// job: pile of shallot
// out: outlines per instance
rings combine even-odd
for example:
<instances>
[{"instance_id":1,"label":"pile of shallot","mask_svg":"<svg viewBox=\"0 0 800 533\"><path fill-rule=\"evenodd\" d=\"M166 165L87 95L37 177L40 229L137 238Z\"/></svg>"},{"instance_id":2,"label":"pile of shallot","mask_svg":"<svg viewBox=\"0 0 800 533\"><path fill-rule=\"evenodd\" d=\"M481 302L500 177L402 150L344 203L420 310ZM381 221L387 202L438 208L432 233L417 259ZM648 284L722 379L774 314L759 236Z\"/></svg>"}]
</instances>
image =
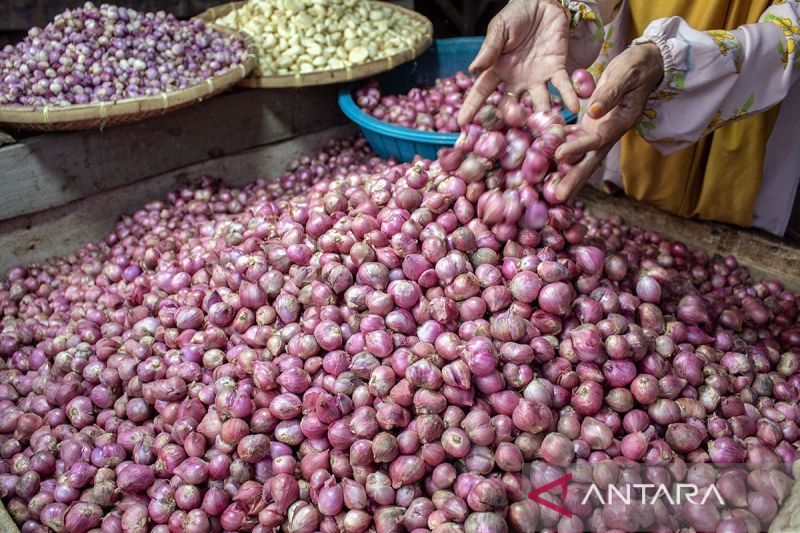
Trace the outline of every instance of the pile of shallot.
<instances>
[{"instance_id":1,"label":"pile of shallot","mask_svg":"<svg viewBox=\"0 0 800 533\"><path fill-rule=\"evenodd\" d=\"M382 95L378 80L370 80L357 90L355 95L357 105L377 119L397 125L424 131L434 131L444 133L452 133L460 131L456 119L467 92L473 86L474 78L460 71L453 76L437 79L432 87L426 88L413 87L406 94L392 95ZM487 101L495 105L499 103L502 93L496 91Z\"/></svg>"},{"instance_id":2,"label":"pile of shallot","mask_svg":"<svg viewBox=\"0 0 800 533\"><path fill-rule=\"evenodd\" d=\"M202 83L244 63L246 55L245 40L210 29L201 20L181 21L164 11L142 12L129 8L103 4L99 7L87 1L83 6L66 10L43 28L33 27L24 39L15 45L7 45L0 50L0 105L66 106L74 104L85 104L156 95Z\"/></svg>"},{"instance_id":3,"label":"pile of shallot","mask_svg":"<svg viewBox=\"0 0 800 533\"><path fill-rule=\"evenodd\" d=\"M437 79L431 87L426 88L414 87L404 94L394 95L382 95L379 82L375 80L370 80L357 90L355 95L357 105L377 119L397 125L424 131L433 131L443 133L452 133L460 131L456 119L468 92L476 81L474 77L460 71L453 75ZM596 86L590 73L583 69L577 69L572 76L573 85L577 95L582 98L590 96ZM485 101L491 107L500 106L506 87L502 84ZM533 108L529 94L524 92L519 102L525 116L530 115ZM558 96L554 95L551 113L559 113L562 109ZM481 124L481 114L474 119L475 124Z\"/></svg>"},{"instance_id":4,"label":"pile of shallot","mask_svg":"<svg viewBox=\"0 0 800 533\"><path fill-rule=\"evenodd\" d=\"M551 178L569 167L552 162L554 149L579 130L566 128L560 115L506 109L506 125L491 105L439 160L397 164L374 158L363 139L332 142L314 156L299 159L284 176L235 189L207 180L124 217L104 242L86 246L72 256L11 269L0 284L0 497L22 531L205 533L211 531L478 533L543 530L672 530L683 524L704 531L754 531L766 527L775 515L792 481L784 473L797 457L800 377L800 330L796 295L773 281L754 281L733 257L714 258L611 219L594 219L582 207L558 204ZM588 505L575 496L589 484L635 483L643 478L717 485L733 507L724 510L708 503L667 506ZM568 498L544 495L574 513L568 518L527 497L529 491L557 478L564 468L574 474ZM718 475L714 467L743 463L751 472ZM647 466L638 479L622 467Z\"/></svg>"}]
</instances>

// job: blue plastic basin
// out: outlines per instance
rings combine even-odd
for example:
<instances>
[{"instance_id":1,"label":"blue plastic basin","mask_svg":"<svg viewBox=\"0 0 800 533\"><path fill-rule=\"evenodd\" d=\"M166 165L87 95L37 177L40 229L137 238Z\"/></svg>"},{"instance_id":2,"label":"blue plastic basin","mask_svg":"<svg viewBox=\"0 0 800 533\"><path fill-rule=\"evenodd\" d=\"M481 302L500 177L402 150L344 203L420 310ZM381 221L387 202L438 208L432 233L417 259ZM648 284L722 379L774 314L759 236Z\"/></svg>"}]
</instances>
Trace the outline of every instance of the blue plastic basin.
<instances>
[{"instance_id":1,"label":"blue plastic basin","mask_svg":"<svg viewBox=\"0 0 800 533\"><path fill-rule=\"evenodd\" d=\"M458 133L443 133L423 131L391 124L378 119L363 111L355 102L354 94L364 81L347 84L339 92L338 100L340 108L347 117L357 124L373 149L382 158L396 157L401 162L411 161L416 154L428 159L435 159L439 149L453 146L458 137ZM436 79L454 75L457 71L466 71L480 48L484 37L466 37L468 38L437 39L431 48L415 60L404 64L377 77L382 94L402 94L414 87L428 87L433 85ZM576 116L565 109L562 113L568 123L574 122Z\"/></svg>"}]
</instances>

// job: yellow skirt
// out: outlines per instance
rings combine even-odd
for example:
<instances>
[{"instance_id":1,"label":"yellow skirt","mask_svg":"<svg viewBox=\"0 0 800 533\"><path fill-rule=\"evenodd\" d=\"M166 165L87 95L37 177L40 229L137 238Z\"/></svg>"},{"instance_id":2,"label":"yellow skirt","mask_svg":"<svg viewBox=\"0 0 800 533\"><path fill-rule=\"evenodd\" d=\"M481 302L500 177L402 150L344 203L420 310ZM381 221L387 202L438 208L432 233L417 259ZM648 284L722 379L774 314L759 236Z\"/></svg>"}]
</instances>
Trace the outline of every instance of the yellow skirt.
<instances>
[{"instance_id":1,"label":"yellow skirt","mask_svg":"<svg viewBox=\"0 0 800 533\"><path fill-rule=\"evenodd\" d=\"M630 132L623 137L621 151L621 171L626 195L681 216L726 222L747 227L751 226L754 208L761 182L767 142L780 108L776 107L767 112L721 127L695 144L668 156L662 156L635 132ZM695 28L702 30L717 29L733 29L744 24L755 22L771 3L767 0L746 1L742 0L630 0L631 20L630 40L640 35L651 21L663 17L680 16Z\"/></svg>"}]
</instances>

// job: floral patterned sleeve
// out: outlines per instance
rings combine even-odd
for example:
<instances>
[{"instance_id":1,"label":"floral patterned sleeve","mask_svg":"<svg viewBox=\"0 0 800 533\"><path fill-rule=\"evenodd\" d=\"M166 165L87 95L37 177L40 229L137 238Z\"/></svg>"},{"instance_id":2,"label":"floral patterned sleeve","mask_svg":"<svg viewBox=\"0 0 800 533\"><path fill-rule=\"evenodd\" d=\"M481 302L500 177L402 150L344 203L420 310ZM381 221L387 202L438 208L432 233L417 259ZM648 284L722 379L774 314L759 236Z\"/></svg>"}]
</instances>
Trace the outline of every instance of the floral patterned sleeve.
<instances>
[{"instance_id":1,"label":"floral patterned sleeve","mask_svg":"<svg viewBox=\"0 0 800 533\"><path fill-rule=\"evenodd\" d=\"M604 32L603 22L601 14L609 0L587 0L577 1L571 0L565 3L571 16L570 32L569 61L571 69L588 67L594 61L603 42Z\"/></svg>"},{"instance_id":2,"label":"floral patterned sleeve","mask_svg":"<svg viewBox=\"0 0 800 533\"><path fill-rule=\"evenodd\" d=\"M664 155L678 150L732 121L763 111L781 102L800 74L800 57L796 49L800 34L800 0L775 0L760 18L758 23L744 25L734 30L698 31L677 16L654 20L634 43L653 42L659 47L664 61L665 75L661 85L654 93L636 130Z\"/></svg>"}]
</instances>

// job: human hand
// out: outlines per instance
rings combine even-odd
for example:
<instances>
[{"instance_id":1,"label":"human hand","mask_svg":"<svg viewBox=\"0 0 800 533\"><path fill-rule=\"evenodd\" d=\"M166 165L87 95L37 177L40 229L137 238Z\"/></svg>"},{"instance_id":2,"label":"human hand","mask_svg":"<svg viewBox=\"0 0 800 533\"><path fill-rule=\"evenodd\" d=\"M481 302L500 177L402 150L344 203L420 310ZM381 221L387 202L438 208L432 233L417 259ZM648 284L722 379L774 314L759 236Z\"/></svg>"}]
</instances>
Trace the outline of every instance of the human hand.
<instances>
[{"instance_id":1,"label":"human hand","mask_svg":"<svg viewBox=\"0 0 800 533\"><path fill-rule=\"evenodd\" d=\"M658 47L652 43L633 45L611 61L602 75L579 126L583 136L561 145L557 150L555 156L558 161L578 161L559 182L556 189L557 198L564 201L573 195L590 177L596 168L600 165L616 142L637 123L653 90L660 84L664 74L662 57Z\"/></svg>"},{"instance_id":2,"label":"human hand","mask_svg":"<svg viewBox=\"0 0 800 533\"><path fill-rule=\"evenodd\" d=\"M467 96L458 116L458 124L463 126L469 123L500 82L505 82L507 91L519 95L527 91L530 95L535 111L549 111L551 107L547 81L551 82L560 93L565 105L573 112L578 112L579 102L566 69L570 21L563 7L555 0L511 0L507 6L490 22L485 40L469 70L480 75Z\"/></svg>"}]
</instances>

